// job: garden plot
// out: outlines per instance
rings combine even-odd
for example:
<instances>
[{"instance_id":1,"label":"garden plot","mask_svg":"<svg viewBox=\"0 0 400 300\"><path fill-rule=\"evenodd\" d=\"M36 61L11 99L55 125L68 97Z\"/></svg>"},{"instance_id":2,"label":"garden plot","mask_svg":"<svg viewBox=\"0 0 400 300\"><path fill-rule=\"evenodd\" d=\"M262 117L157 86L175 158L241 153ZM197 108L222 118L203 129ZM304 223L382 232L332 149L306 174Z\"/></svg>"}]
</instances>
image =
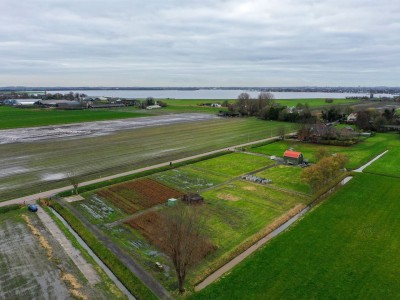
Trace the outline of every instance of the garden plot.
<instances>
[{"instance_id":1,"label":"garden plot","mask_svg":"<svg viewBox=\"0 0 400 300\"><path fill-rule=\"evenodd\" d=\"M125 212L125 213L132 214L139 211L165 202L170 198L177 198L183 195L182 193L166 186L154 180L146 178L115 185L101 190L97 192L98 195L112 202L116 206Z\"/></svg>"},{"instance_id":2,"label":"garden plot","mask_svg":"<svg viewBox=\"0 0 400 300\"><path fill-rule=\"evenodd\" d=\"M123 224L113 227L102 227L102 230L109 236L122 248L129 253L136 259L137 259L165 286L173 286L172 289L175 289L175 272L171 262L159 249L153 246L143 237L141 233L130 226ZM155 264L157 263L161 264L161 268Z\"/></svg>"},{"instance_id":3,"label":"garden plot","mask_svg":"<svg viewBox=\"0 0 400 300\"><path fill-rule=\"evenodd\" d=\"M61 246L45 228L42 223L35 214L31 214L26 211L19 210L0 214L0 271L0 299L69 299L73 298L82 299L106 299L113 296L111 293L101 290L96 286L87 285L87 281L67 255Z\"/></svg>"},{"instance_id":4,"label":"garden plot","mask_svg":"<svg viewBox=\"0 0 400 300\"><path fill-rule=\"evenodd\" d=\"M292 166L280 165L268 169L263 171L256 174L257 176L264 177L272 181L270 184L277 187L303 193L309 193L310 189L309 189L308 185L301 181L300 175L303 169L296 166Z\"/></svg>"},{"instance_id":5,"label":"garden plot","mask_svg":"<svg viewBox=\"0 0 400 300\"><path fill-rule=\"evenodd\" d=\"M151 211L140 215L133 219L128 221L127 224L133 228L138 230L150 243L156 246L163 251L165 251L167 246L165 242L166 231L167 225L165 218L160 212L155 212ZM192 253L195 262L200 262L206 255L215 250L215 246L214 246L207 240L203 239L194 253ZM189 238L194 238L192 237L186 237Z\"/></svg>"},{"instance_id":6,"label":"garden plot","mask_svg":"<svg viewBox=\"0 0 400 300\"><path fill-rule=\"evenodd\" d=\"M208 172L193 168L189 166L179 168L155 174L150 176L160 182L179 190L193 192L199 192L205 189L211 188L228 180L229 176L213 174Z\"/></svg>"},{"instance_id":7,"label":"garden plot","mask_svg":"<svg viewBox=\"0 0 400 300\"><path fill-rule=\"evenodd\" d=\"M96 194L91 194L85 197L86 200L78 202L73 203L73 206L77 207L85 216L91 223L96 224L102 224L112 222L127 215L120 209L108 201Z\"/></svg>"},{"instance_id":8,"label":"garden plot","mask_svg":"<svg viewBox=\"0 0 400 300\"><path fill-rule=\"evenodd\" d=\"M207 222L211 229L212 241L220 248L217 252L221 251L220 254L224 251L228 250L239 244L246 238L256 233L271 223L277 218L298 204L308 204L311 198L306 196L296 195L272 189L266 186L245 181L238 180L208 191L201 194L205 199L208 212L207 218Z\"/></svg>"}]
</instances>

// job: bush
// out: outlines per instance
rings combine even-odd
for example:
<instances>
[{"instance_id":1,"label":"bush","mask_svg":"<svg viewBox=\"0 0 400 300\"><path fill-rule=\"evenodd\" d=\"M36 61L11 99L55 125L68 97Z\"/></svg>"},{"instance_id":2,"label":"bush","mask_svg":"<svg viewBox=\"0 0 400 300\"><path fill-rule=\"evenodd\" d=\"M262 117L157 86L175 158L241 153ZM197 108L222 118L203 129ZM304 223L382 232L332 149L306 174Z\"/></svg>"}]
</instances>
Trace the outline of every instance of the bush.
<instances>
[{"instance_id":1,"label":"bush","mask_svg":"<svg viewBox=\"0 0 400 300\"><path fill-rule=\"evenodd\" d=\"M21 207L19 204L11 204L13 205L3 206L5 207L0 207L0 213L5 213L10 211L17 210Z\"/></svg>"}]
</instances>

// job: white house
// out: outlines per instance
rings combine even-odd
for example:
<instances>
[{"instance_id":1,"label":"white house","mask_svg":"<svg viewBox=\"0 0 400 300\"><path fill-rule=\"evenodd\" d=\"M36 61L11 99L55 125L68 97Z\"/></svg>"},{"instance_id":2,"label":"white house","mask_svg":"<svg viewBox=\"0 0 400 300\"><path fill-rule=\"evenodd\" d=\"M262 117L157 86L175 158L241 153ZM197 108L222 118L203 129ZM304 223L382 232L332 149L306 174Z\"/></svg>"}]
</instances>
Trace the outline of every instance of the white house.
<instances>
[{"instance_id":1,"label":"white house","mask_svg":"<svg viewBox=\"0 0 400 300\"><path fill-rule=\"evenodd\" d=\"M347 118L347 122L355 122L357 119L358 114L356 113L350 113L348 117Z\"/></svg>"}]
</instances>

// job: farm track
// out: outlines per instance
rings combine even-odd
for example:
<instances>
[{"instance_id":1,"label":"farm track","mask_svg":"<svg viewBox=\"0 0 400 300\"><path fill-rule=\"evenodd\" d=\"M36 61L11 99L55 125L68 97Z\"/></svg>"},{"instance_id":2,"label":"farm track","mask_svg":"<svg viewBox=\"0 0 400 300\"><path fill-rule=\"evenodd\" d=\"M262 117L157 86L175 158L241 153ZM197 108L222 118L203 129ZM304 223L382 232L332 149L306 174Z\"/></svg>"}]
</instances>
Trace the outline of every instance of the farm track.
<instances>
[{"instance_id":1,"label":"farm track","mask_svg":"<svg viewBox=\"0 0 400 300\"><path fill-rule=\"evenodd\" d=\"M42 207L40 207L37 213L38 216L49 231L52 235L59 243L67 254L79 269L86 278L90 285L94 285L100 282L100 278L91 264L90 265L82 255L79 250L77 250L61 231L58 226Z\"/></svg>"},{"instance_id":2,"label":"farm track","mask_svg":"<svg viewBox=\"0 0 400 300\"><path fill-rule=\"evenodd\" d=\"M57 201L63 206L74 213L74 214L95 236L101 242L120 259L121 262L134 274L160 299L170 299L172 298L168 291L144 269L128 254L126 253L119 247L109 238L100 231L96 226L92 224L76 209L72 206L62 200Z\"/></svg>"}]
</instances>

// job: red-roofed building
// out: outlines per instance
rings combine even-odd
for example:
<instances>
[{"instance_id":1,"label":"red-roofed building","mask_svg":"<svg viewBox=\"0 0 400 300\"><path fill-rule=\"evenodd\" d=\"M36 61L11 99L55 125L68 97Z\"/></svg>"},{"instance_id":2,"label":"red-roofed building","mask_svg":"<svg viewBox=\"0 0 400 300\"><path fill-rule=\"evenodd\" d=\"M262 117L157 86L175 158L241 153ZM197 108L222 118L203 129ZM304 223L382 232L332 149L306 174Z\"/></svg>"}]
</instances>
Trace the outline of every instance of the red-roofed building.
<instances>
[{"instance_id":1,"label":"red-roofed building","mask_svg":"<svg viewBox=\"0 0 400 300\"><path fill-rule=\"evenodd\" d=\"M302 153L300 152L295 151L291 150L286 150L284 153L284 159L285 163L290 164L299 164L303 163L304 158Z\"/></svg>"}]
</instances>

